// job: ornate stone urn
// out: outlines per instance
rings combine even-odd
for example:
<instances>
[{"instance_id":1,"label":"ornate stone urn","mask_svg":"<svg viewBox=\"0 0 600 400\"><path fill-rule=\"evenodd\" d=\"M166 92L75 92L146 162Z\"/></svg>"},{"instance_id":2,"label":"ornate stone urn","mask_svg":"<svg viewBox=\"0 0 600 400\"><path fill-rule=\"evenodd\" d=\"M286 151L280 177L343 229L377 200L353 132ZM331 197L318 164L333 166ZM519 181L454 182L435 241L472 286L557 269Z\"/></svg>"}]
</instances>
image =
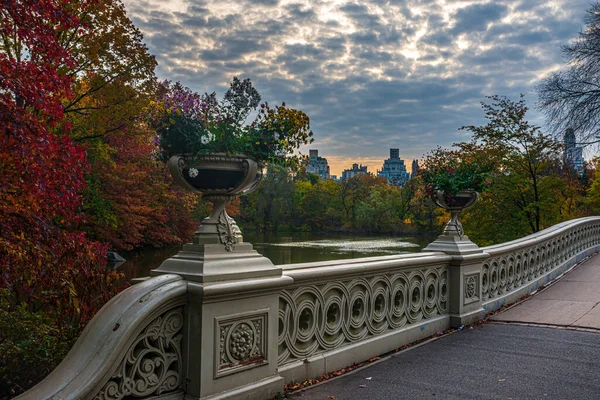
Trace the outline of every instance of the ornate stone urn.
<instances>
[{"instance_id":1,"label":"ornate stone urn","mask_svg":"<svg viewBox=\"0 0 600 400\"><path fill-rule=\"evenodd\" d=\"M443 233L439 236L437 240L429 244L424 250L429 251L443 251L449 253L457 252L462 253L472 251L476 251L479 249L477 245L470 241L464 233L462 225L458 218L459 214L465 209L474 205L477 201L479 196L477 192L473 190L464 190L452 196L446 195L443 191L437 190L432 194L432 201L438 206L451 212L451 217L444 229Z\"/></svg>"},{"instance_id":2,"label":"ornate stone urn","mask_svg":"<svg viewBox=\"0 0 600 400\"><path fill-rule=\"evenodd\" d=\"M195 158L190 155L184 155L174 156L170 158L167 165L176 183L187 190L202 194L203 198L213 201L218 197L230 199L248 193L256 188L262 177L261 169L255 161L243 155L208 154Z\"/></svg>"},{"instance_id":3,"label":"ornate stone urn","mask_svg":"<svg viewBox=\"0 0 600 400\"><path fill-rule=\"evenodd\" d=\"M258 185L262 178L262 170L255 161L243 155L210 154L201 156L195 159L191 156L173 156L168 162L169 171L178 185L192 192L201 194L203 199L211 201L214 205L211 215L203 220L193 238L193 244L207 244L222 243L227 251L234 251L236 243L243 242L241 232L234 220L227 213L225 209L226 203L238 196L252 192Z\"/></svg>"},{"instance_id":4,"label":"ornate stone urn","mask_svg":"<svg viewBox=\"0 0 600 400\"><path fill-rule=\"evenodd\" d=\"M152 275L175 273L183 276L189 280L204 282L252 277L265 274L265 269L269 270L274 268L271 262L253 250L252 245L244 242L241 232L234 219L229 216L225 209L226 203L238 196L250 193L257 188L262 178L262 168L256 161L243 155L229 155L222 153L197 156L185 155L173 156L168 162L168 168L174 179L175 183L189 191L201 194L202 198L213 202L213 209L211 215L203 220L193 237L192 243L186 244L178 254L164 261L157 269L152 271Z\"/></svg>"},{"instance_id":5,"label":"ornate stone urn","mask_svg":"<svg viewBox=\"0 0 600 400\"><path fill-rule=\"evenodd\" d=\"M477 201L479 196L477 192L472 190L465 190L458 193L456 195L450 196L445 195L443 191L437 190L432 195L433 202L438 206L451 212L451 217L448 223L447 223L443 232L447 235L458 235L461 240L464 235L462 225L458 219L458 215L465 209L474 205Z\"/></svg>"}]
</instances>

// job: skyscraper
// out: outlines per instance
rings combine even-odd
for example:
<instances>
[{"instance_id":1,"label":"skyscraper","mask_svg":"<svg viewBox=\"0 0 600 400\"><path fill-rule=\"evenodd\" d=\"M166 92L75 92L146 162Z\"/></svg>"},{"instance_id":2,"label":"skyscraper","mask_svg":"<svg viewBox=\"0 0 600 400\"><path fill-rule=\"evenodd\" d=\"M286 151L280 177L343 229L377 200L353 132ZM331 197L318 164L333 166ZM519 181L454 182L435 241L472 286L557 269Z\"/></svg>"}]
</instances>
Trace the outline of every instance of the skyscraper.
<instances>
[{"instance_id":1,"label":"skyscraper","mask_svg":"<svg viewBox=\"0 0 600 400\"><path fill-rule=\"evenodd\" d=\"M420 168L417 158L412 161L411 176L413 178L418 175Z\"/></svg>"},{"instance_id":2,"label":"skyscraper","mask_svg":"<svg viewBox=\"0 0 600 400\"><path fill-rule=\"evenodd\" d=\"M583 174L584 163L583 154L582 156L583 147L576 147L576 140L573 128L568 128L565 133L564 137L564 141L565 147L563 156L565 164L570 166L572 168L579 174Z\"/></svg>"},{"instance_id":3,"label":"skyscraper","mask_svg":"<svg viewBox=\"0 0 600 400\"><path fill-rule=\"evenodd\" d=\"M391 148L390 151L390 158L384 161L384 164L382 170L377 172L379 176L386 178L389 184L398 186L402 187L407 182L411 175L407 172L405 164L403 160L399 158L399 148Z\"/></svg>"}]
</instances>

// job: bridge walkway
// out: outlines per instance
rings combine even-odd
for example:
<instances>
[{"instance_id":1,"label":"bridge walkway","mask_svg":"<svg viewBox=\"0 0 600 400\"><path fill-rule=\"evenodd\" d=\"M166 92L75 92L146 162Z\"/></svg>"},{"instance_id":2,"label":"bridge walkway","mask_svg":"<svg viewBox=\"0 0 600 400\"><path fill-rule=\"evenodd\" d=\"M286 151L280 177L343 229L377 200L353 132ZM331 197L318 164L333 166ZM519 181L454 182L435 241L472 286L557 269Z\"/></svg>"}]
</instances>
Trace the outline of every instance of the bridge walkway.
<instances>
[{"instance_id":1,"label":"bridge walkway","mask_svg":"<svg viewBox=\"0 0 600 400\"><path fill-rule=\"evenodd\" d=\"M441 337L424 345L395 354L377 363L295 394L291 397L309 400L324 399L349 400L434 399L548 399L591 400L600 398L600 256L595 256L578 266L550 285L525 301L493 317L486 323L466 328L453 334Z\"/></svg>"}]
</instances>

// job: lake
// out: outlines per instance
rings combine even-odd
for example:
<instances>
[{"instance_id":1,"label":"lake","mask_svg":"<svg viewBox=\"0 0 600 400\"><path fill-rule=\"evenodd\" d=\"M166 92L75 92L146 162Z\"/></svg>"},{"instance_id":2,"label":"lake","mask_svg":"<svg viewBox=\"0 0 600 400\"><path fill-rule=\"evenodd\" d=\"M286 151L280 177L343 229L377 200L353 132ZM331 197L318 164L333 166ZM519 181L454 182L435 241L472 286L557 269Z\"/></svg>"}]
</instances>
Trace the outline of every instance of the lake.
<instances>
[{"instance_id":1,"label":"lake","mask_svg":"<svg viewBox=\"0 0 600 400\"><path fill-rule=\"evenodd\" d=\"M364 236L333 234L317 234L305 232L299 233L264 233L246 232L243 240L253 244L255 250L271 260L275 265L343 259L418 252L428 244L436 237L424 236L416 237ZM127 280L149 275L150 270L157 268L163 260L175 254L180 250L182 246L171 246L166 248L156 249L146 249L141 251L121 254L127 261L117 268L126 275Z\"/></svg>"}]
</instances>

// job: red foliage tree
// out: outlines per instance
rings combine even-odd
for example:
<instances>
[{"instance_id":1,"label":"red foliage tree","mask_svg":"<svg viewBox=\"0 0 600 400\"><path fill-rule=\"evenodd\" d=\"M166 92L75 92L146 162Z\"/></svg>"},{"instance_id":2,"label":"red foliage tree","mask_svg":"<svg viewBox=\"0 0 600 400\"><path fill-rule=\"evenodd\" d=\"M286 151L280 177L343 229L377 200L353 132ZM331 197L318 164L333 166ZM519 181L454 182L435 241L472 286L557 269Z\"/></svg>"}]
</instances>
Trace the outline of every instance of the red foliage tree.
<instances>
[{"instance_id":1,"label":"red foliage tree","mask_svg":"<svg viewBox=\"0 0 600 400\"><path fill-rule=\"evenodd\" d=\"M0 231L0 288L7 288L14 304L26 304L30 311L43 311L55 316L59 326L66 324L82 326L106 300L116 293L117 289L113 283L120 275L105 268L105 246L88 240L77 228L81 222L81 192L84 187L84 173L87 167L84 152L68 137L69 124L64 124L62 101L71 97L72 79L62 72L75 62L68 50L60 45L59 37L79 23L69 9L69 2L65 0L4 0L0 9L0 126L0 216L3 225Z\"/></svg>"},{"instance_id":2,"label":"red foliage tree","mask_svg":"<svg viewBox=\"0 0 600 400\"><path fill-rule=\"evenodd\" d=\"M190 214L197 201L197 196L172 187L172 180L163 163L152 160L151 155L156 146L152 142L153 132L140 126L133 132L123 133L115 132L105 135L104 141L113 151L109 160L96 160L94 174L87 179L93 181L87 191L97 190L96 195L88 195L89 199L101 200L102 204L89 205L95 209L90 214L86 228L97 239L108 242L116 249L129 250L145 246L159 247L189 240L196 225L190 218Z\"/></svg>"}]
</instances>

